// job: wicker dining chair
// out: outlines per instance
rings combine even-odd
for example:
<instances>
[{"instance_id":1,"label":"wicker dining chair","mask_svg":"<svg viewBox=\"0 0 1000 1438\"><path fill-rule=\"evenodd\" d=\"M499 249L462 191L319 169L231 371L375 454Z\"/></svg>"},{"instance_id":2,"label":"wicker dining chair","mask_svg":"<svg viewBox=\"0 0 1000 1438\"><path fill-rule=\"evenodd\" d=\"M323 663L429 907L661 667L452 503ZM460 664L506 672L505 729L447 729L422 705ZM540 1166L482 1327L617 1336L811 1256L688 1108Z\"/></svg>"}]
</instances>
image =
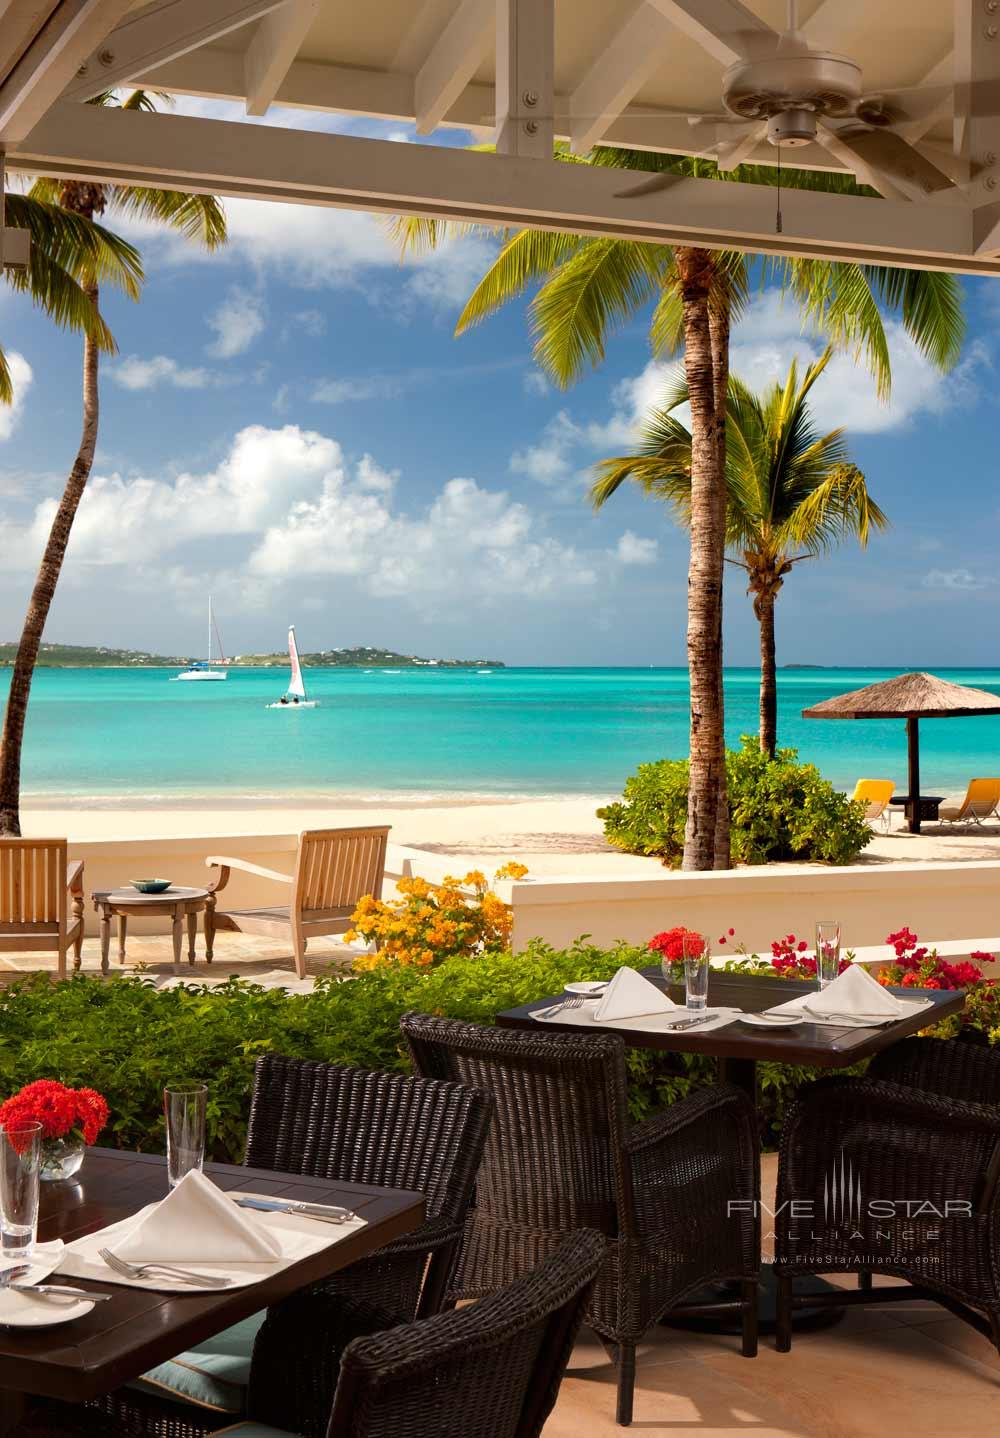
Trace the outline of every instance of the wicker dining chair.
<instances>
[{"instance_id":1,"label":"wicker dining chair","mask_svg":"<svg viewBox=\"0 0 1000 1438\"><path fill-rule=\"evenodd\" d=\"M493 1292L535 1266L572 1229L583 1226L605 1233L609 1251L587 1307L587 1321L611 1347L619 1368L617 1422L631 1423L637 1342L666 1313L705 1307L688 1299L709 1283L736 1280L735 1296L713 1299L714 1311L729 1310L741 1316L744 1354L756 1354L759 1253L759 1139L754 1107L740 1089L724 1084L703 1090L636 1126L627 1119L624 1044L618 1035L559 1036L490 1028L408 1013L401 1022L418 1073L483 1089L493 1097L494 1115L460 1254L448 1288L450 1299L478 1297Z\"/></svg>"},{"instance_id":2,"label":"wicker dining chair","mask_svg":"<svg viewBox=\"0 0 1000 1438\"><path fill-rule=\"evenodd\" d=\"M425 1220L419 1228L320 1284L310 1310L326 1395L323 1413L329 1412L342 1350L354 1336L388 1328L438 1311L461 1235L490 1119L490 1099L462 1085L269 1055L257 1061L250 1113L245 1162L249 1167L418 1191L425 1195ZM220 1426L217 1411L158 1395L167 1375L156 1369L140 1387L131 1384L95 1401L103 1411L133 1434L170 1438L195 1438ZM197 1364L197 1352L179 1355L175 1362L188 1371ZM284 1303L269 1311L276 1323L284 1323ZM247 1369L253 1334L247 1339Z\"/></svg>"},{"instance_id":3,"label":"wicker dining chair","mask_svg":"<svg viewBox=\"0 0 1000 1438\"><path fill-rule=\"evenodd\" d=\"M1000 1066L1000 1054L968 1043L920 1038L901 1042L875 1059L865 1078L829 1078L805 1087L785 1117L780 1150L776 1212L777 1348L790 1349L795 1308L932 1299L988 1337L1000 1352ZM824 1295L795 1293L796 1278L830 1272L858 1274L858 1290ZM873 1287L874 1273L905 1280L904 1284Z\"/></svg>"},{"instance_id":4,"label":"wicker dining chair","mask_svg":"<svg viewBox=\"0 0 1000 1438\"><path fill-rule=\"evenodd\" d=\"M272 1333L273 1346L258 1342L251 1383L249 1420L212 1430L232 1438L293 1438L298 1434L320 1438L538 1438L554 1404L580 1325L587 1296L603 1260L605 1245L601 1235L581 1230L567 1237L535 1271L475 1305L352 1341L343 1355L334 1402L323 1414L322 1427L300 1426L296 1403L314 1388L314 1371L303 1355L315 1336L307 1301ZM32 1423L15 1430L15 1438L137 1438L144 1430L113 1423L99 1428L87 1411L50 1405Z\"/></svg>"}]
</instances>

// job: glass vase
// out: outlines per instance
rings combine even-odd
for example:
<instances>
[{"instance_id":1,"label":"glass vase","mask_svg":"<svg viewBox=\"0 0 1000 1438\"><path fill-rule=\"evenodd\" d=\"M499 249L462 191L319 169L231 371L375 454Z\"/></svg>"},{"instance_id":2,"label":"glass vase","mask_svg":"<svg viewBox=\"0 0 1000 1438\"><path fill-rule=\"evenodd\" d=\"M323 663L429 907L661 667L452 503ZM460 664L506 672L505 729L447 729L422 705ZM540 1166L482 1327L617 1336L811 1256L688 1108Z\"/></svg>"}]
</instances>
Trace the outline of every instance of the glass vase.
<instances>
[{"instance_id":1,"label":"glass vase","mask_svg":"<svg viewBox=\"0 0 1000 1438\"><path fill-rule=\"evenodd\" d=\"M71 1137L43 1139L41 1143L41 1153L40 1176L43 1181L62 1181L75 1177L83 1162L85 1151L85 1145L82 1139Z\"/></svg>"}]
</instances>

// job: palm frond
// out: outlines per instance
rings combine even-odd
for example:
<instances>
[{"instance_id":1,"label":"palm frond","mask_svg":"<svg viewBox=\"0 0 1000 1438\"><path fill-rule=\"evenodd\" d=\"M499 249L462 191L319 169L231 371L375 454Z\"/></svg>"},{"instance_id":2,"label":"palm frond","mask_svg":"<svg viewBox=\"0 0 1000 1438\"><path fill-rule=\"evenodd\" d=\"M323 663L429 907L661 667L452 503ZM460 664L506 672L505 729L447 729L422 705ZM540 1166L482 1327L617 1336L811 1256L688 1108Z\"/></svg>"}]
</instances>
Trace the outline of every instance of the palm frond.
<instances>
[{"instance_id":1,"label":"palm frond","mask_svg":"<svg viewBox=\"0 0 1000 1438\"><path fill-rule=\"evenodd\" d=\"M7 358L4 350L0 346L0 404L9 405L13 403L14 391L12 378Z\"/></svg>"},{"instance_id":2,"label":"palm frond","mask_svg":"<svg viewBox=\"0 0 1000 1438\"><path fill-rule=\"evenodd\" d=\"M121 214L162 225L213 251L227 241L227 222L222 202L215 196L204 194L187 194L177 191L126 185L113 185L106 188L109 208Z\"/></svg>"},{"instance_id":3,"label":"palm frond","mask_svg":"<svg viewBox=\"0 0 1000 1438\"><path fill-rule=\"evenodd\" d=\"M27 195L8 194L6 198L7 217L11 222L30 229L32 244L32 259L28 277L45 256L50 266L81 282L91 278L101 285L110 285L124 292L130 298L137 300L143 279L143 269L138 251L129 242L97 222L62 207L46 197L48 182L36 181ZM44 300L42 290L37 298L58 320L58 315ZM34 286L30 283L25 287L34 295Z\"/></svg>"},{"instance_id":4,"label":"palm frond","mask_svg":"<svg viewBox=\"0 0 1000 1438\"><path fill-rule=\"evenodd\" d=\"M884 530L889 524L888 518L869 493L864 475L855 465L839 463L827 476L798 506L788 528L789 538L814 550L826 550L846 537L854 536L864 548L873 530Z\"/></svg>"},{"instance_id":5,"label":"palm frond","mask_svg":"<svg viewBox=\"0 0 1000 1438\"><path fill-rule=\"evenodd\" d=\"M613 238L586 239L577 252L562 264L533 299L530 311L537 363L563 387L579 377L588 364L596 367L603 359L609 333L623 326L639 309L659 293L663 269L671 257L668 247L640 244Z\"/></svg>"},{"instance_id":6,"label":"palm frond","mask_svg":"<svg viewBox=\"0 0 1000 1438\"><path fill-rule=\"evenodd\" d=\"M507 238L495 260L478 283L466 303L456 324L455 334L464 333L490 316L507 303L522 294L531 284L547 278L584 246L593 242L583 236L525 229L515 232Z\"/></svg>"},{"instance_id":7,"label":"palm frond","mask_svg":"<svg viewBox=\"0 0 1000 1438\"><path fill-rule=\"evenodd\" d=\"M954 274L871 267L865 267L869 283L883 304L892 310L899 310L905 328L920 350L942 370L952 368L960 356L966 330L961 283Z\"/></svg>"},{"instance_id":8,"label":"palm frond","mask_svg":"<svg viewBox=\"0 0 1000 1438\"><path fill-rule=\"evenodd\" d=\"M415 258L434 251L450 239L471 234L495 235L502 232L496 227L454 220L441 220L417 216L393 216L383 220L383 227L390 241L399 252L401 261L411 256Z\"/></svg>"}]
</instances>

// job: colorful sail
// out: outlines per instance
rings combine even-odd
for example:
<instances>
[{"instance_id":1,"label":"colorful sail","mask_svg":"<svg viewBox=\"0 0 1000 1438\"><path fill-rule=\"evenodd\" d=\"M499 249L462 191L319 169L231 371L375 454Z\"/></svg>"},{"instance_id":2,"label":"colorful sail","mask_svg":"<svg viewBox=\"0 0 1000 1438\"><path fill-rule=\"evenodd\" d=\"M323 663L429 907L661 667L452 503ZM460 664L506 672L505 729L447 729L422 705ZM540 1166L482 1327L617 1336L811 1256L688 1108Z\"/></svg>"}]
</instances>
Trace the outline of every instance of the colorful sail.
<instances>
[{"instance_id":1,"label":"colorful sail","mask_svg":"<svg viewBox=\"0 0 1000 1438\"><path fill-rule=\"evenodd\" d=\"M294 626L290 626L288 639L291 674L287 692L289 695L304 699L306 694L296 642Z\"/></svg>"}]
</instances>

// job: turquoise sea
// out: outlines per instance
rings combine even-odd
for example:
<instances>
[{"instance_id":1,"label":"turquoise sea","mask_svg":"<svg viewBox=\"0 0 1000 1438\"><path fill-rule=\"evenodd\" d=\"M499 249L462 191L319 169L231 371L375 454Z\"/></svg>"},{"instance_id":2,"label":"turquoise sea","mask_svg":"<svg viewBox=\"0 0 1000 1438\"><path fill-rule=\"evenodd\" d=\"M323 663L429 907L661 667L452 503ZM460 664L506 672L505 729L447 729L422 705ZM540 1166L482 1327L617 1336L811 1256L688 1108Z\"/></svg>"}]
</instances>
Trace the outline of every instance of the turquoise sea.
<instances>
[{"instance_id":1,"label":"turquoise sea","mask_svg":"<svg viewBox=\"0 0 1000 1438\"><path fill-rule=\"evenodd\" d=\"M35 677L28 720L24 772L24 794L53 801L153 802L230 796L269 803L303 795L384 796L406 799L614 793L639 762L687 753L687 675L683 669L511 668L484 674L463 670L312 670L306 680L321 706L311 711L269 711L264 706L284 690L286 671L233 669L223 684L170 683L171 670L40 670ZM861 669L785 670L779 674L779 736L840 786L851 787L859 775L893 777L901 788L905 781L905 741L903 721L808 721L799 712L824 698L884 678L897 671ZM1000 718L925 721L921 726L924 790L942 792L962 786L969 776L1000 774ZM725 676L729 741L756 730L757 674L753 669L731 669ZM1000 693L1000 670L938 670L945 678ZM0 673L0 700L10 678Z\"/></svg>"}]
</instances>

